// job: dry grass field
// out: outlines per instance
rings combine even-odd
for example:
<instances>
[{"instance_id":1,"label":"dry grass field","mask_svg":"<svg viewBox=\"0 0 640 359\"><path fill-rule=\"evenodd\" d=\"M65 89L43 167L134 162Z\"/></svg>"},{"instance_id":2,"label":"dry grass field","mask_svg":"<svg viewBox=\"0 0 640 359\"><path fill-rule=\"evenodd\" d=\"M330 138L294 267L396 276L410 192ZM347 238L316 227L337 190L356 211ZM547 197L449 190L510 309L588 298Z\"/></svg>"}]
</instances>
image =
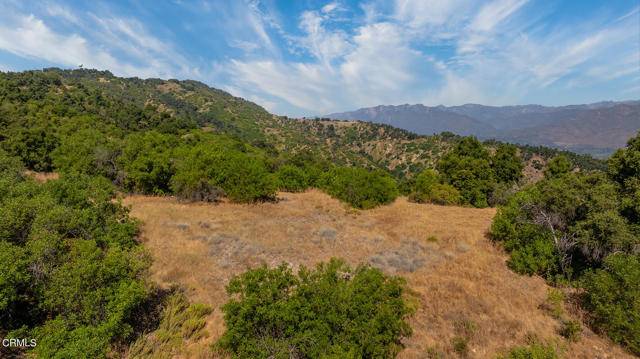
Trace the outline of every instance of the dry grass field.
<instances>
[{"instance_id":1,"label":"dry grass field","mask_svg":"<svg viewBox=\"0 0 640 359\"><path fill-rule=\"evenodd\" d=\"M354 211L319 191L314 190L301 194L281 193L279 202L253 205L182 203L170 197L128 196L123 203L131 207L132 215L143 222L142 241L153 257L152 277L160 286L180 285L185 289L191 301L209 304L215 309L208 319L206 338L188 346L184 357L207 357L208 345L222 334L224 327L220 306L227 301L225 286L233 275L263 263L272 266L285 261L296 267L302 265L308 266L339 256L352 264L369 263L389 273L405 277L419 308L410 321L415 333L406 339L401 358L427 358L430 352L440 351L446 358L459 356L453 349L452 340L459 333L460 323L470 323L475 329L469 337L468 358L492 358L511 346L525 344L532 336L555 343L563 349L567 358L620 358L631 357L622 350L585 329L580 340L574 344L557 335L560 323L543 308L549 288L541 278L521 276L510 271L505 264L507 256L485 237L496 209L477 209L408 203L403 197L390 205L366 211Z\"/></svg>"}]
</instances>

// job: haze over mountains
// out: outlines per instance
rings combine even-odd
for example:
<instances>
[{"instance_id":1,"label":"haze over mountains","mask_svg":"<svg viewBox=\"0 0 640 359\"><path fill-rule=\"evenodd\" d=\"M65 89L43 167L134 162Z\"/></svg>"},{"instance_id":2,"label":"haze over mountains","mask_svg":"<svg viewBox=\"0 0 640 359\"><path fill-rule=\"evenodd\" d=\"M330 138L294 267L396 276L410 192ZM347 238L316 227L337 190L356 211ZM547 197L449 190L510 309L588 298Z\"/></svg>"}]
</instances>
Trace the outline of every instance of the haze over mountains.
<instances>
[{"instance_id":1,"label":"haze over mountains","mask_svg":"<svg viewBox=\"0 0 640 359\"><path fill-rule=\"evenodd\" d=\"M333 119L358 120L387 124L421 134L431 134L447 131L462 135L474 135L483 139L495 138L499 140L524 144L549 146L602 157L607 156L616 149L624 146L627 140L640 130L640 101L631 101L617 102L608 101L589 104L554 107L531 105L505 106L500 107L471 104L447 107L442 105L431 107L420 104L413 105L381 106L360 109L355 111L330 114L326 116Z\"/></svg>"}]
</instances>

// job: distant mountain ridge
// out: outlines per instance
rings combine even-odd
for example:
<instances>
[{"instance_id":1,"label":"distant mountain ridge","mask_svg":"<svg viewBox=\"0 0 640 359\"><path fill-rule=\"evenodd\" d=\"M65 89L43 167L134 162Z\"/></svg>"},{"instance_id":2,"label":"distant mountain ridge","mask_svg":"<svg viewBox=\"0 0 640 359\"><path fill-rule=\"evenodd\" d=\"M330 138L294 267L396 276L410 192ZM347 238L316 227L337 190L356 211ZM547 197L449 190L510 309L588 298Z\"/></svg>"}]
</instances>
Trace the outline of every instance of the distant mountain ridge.
<instances>
[{"instance_id":1,"label":"distant mountain ridge","mask_svg":"<svg viewBox=\"0 0 640 359\"><path fill-rule=\"evenodd\" d=\"M462 135L473 135L485 139L494 138L499 140L524 144L549 146L599 156L607 156L616 149L624 146L627 140L640 130L640 101L605 101L598 103L552 107L539 105L489 106L474 104L447 107L442 105L431 107L420 104L412 105L384 105L360 109L355 111L330 114L324 117L345 120L359 120L387 124L421 134L431 134L447 131Z\"/></svg>"}]
</instances>

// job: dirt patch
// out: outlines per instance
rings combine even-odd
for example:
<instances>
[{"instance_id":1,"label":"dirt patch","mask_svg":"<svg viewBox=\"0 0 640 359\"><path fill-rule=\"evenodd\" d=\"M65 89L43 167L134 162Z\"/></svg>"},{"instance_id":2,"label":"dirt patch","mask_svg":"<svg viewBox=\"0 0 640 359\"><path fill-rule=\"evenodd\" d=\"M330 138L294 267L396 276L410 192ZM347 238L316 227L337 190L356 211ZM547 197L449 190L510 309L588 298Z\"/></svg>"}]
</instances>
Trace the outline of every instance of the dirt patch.
<instances>
[{"instance_id":1,"label":"dirt patch","mask_svg":"<svg viewBox=\"0 0 640 359\"><path fill-rule=\"evenodd\" d=\"M58 173L54 172L38 172L29 170L25 170L27 171L24 171L24 175L32 178L39 182L43 183L48 181L51 180L55 180L59 178L60 177Z\"/></svg>"},{"instance_id":2,"label":"dirt patch","mask_svg":"<svg viewBox=\"0 0 640 359\"><path fill-rule=\"evenodd\" d=\"M567 343L558 333L559 323L540 307L546 300L548 287L541 278L516 275L505 266L506 256L485 237L496 210L450 207L409 203L403 197L390 205L366 211L354 211L316 190L298 194L282 193L280 202L254 205L183 203L167 197L130 196L123 201L132 208L132 215L143 221L142 240L153 256L152 278L164 287L179 283L185 288L191 300L209 304L215 309L208 321L209 343L220 337L225 327L219 307L227 301L225 286L233 275L263 263L272 266L286 262L297 268L301 265L310 266L333 257L341 257L353 265L368 263L388 273L403 276L419 302L417 311L410 321L415 333L406 340L402 358L425 358L429 350L437 348L449 357L455 357L451 342L457 334L455 326L461 320L472 322L476 329L468 344L470 358L492 358L497 353L511 346L524 344L532 334L544 340L554 340L566 347L567 358L621 358L630 357L618 347L588 331L578 343Z\"/></svg>"},{"instance_id":3,"label":"dirt patch","mask_svg":"<svg viewBox=\"0 0 640 359\"><path fill-rule=\"evenodd\" d=\"M156 87L160 92L165 93L170 93L170 92L174 93L178 93L183 91L182 87L178 83L170 81L168 81L163 83L156 86Z\"/></svg>"}]
</instances>

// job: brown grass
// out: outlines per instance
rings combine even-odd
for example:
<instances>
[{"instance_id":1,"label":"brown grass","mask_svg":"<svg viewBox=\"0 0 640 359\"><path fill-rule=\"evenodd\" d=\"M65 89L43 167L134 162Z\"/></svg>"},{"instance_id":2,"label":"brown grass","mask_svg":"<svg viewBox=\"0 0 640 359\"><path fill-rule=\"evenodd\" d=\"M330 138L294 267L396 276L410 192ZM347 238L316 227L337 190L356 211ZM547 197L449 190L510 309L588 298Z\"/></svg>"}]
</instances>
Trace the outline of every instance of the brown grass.
<instances>
[{"instance_id":1,"label":"brown grass","mask_svg":"<svg viewBox=\"0 0 640 359\"><path fill-rule=\"evenodd\" d=\"M32 178L39 182L43 183L48 181L51 180L55 180L59 178L59 174L55 172L38 172L29 170L25 170L27 171L24 171L24 175Z\"/></svg>"},{"instance_id":2,"label":"brown grass","mask_svg":"<svg viewBox=\"0 0 640 359\"><path fill-rule=\"evenodd\" d=\"M172 198L136 196L127 197L124 202L132 207L132 215L144 221L142 240L153 256L152 278L162 286L183 285L191 301L206 303L215 309L207 322L208 339L194 345L206 346L220 336L225 328L219 307L228 300L224 288L231 276L263 263L273 266L284 261L296 266L303 265L310 266L333 257L341 257L354 265L367 261L389 273L402 275L420 300L417 312L410 320L415 333L405 341L406 349L400 354L400 358L425 358L429 349L437 348L449 357L455 357L452 341L459 334L458 323L473 323L474 329L468 344L470 358L490 358L514 345L522 345L533 334L542 340L554 341L564 348L568 358L619 358L630 357L618 347L586 330L577 344L568 342L558 335L559 322L541 307L547 297L548 287L541 278L516 275L505 266L506 256L485 237L496 210L449 207L409 203L403 197L390 205L367 211L355 211L317 190L297 194L281 193L279 202L254 205L181 203Z\"/></svg>"}]
</instances>

